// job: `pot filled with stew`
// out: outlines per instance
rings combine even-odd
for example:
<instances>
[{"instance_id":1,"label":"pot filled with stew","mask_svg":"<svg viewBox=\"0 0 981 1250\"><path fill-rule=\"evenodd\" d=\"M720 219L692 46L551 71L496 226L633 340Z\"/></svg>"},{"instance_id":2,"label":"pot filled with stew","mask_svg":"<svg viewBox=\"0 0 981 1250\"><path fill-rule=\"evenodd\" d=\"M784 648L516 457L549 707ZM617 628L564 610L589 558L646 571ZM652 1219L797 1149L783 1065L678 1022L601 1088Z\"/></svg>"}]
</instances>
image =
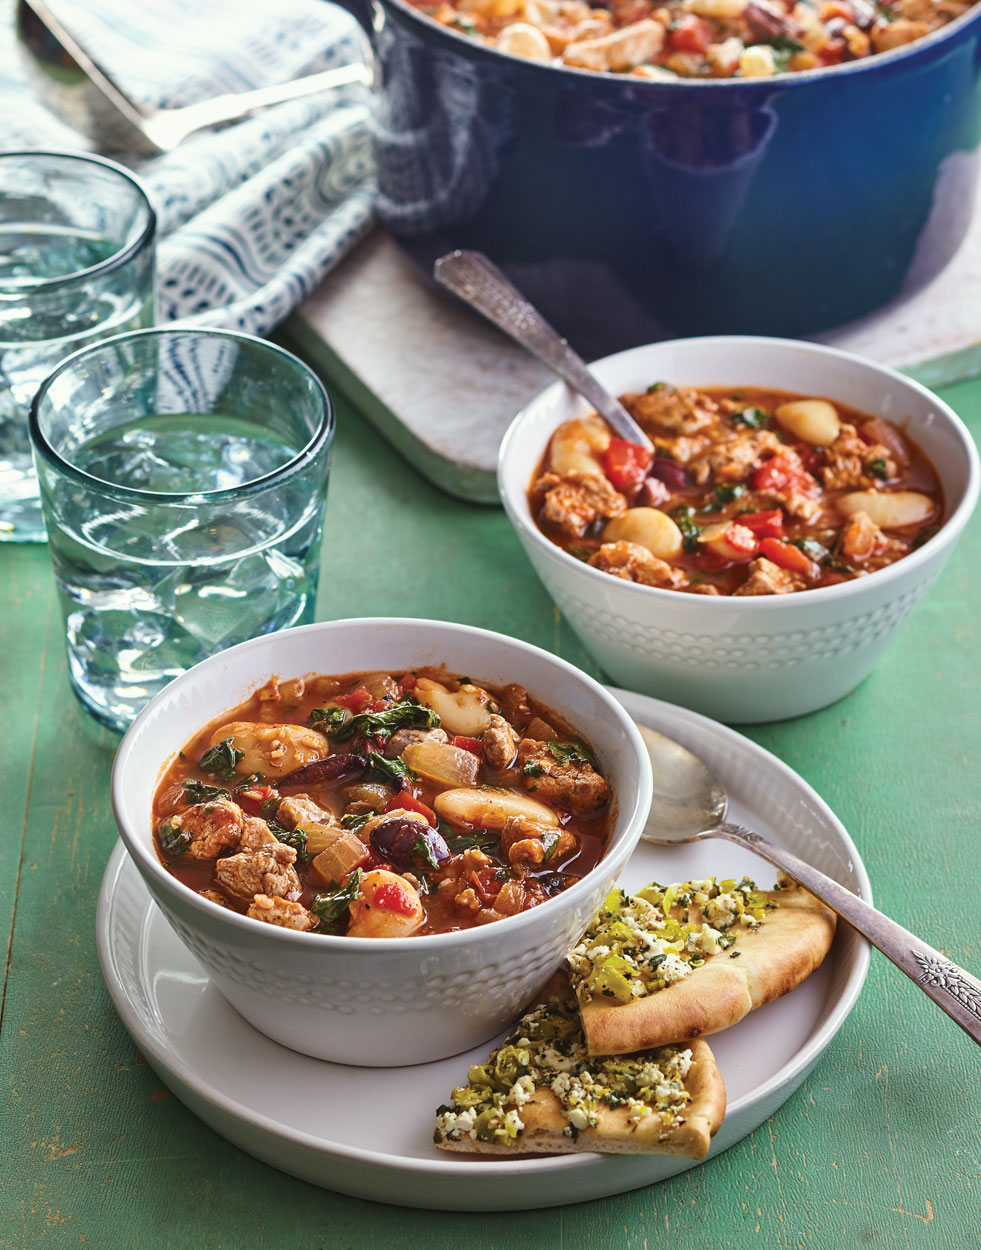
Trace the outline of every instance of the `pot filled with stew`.
<instances>
[{"instance_id":1,"label":"pot filled with stew","mask_svg":"<svg viewBox=\"0 0 981 1250\"><path fill-rule=\"evenodd\" d=\"M435 257L457 246L485 251L582 352L596 355L669 335L733 332L802 335L852 320L920 288L948 263L965 234L975 199L981 119L979 84L981 10L962 0L617 0L591 5L584 0L373 0L370 27L381 73L373 120L382 218L397 240L428 269Z\"/></svg>"}]
</instances>

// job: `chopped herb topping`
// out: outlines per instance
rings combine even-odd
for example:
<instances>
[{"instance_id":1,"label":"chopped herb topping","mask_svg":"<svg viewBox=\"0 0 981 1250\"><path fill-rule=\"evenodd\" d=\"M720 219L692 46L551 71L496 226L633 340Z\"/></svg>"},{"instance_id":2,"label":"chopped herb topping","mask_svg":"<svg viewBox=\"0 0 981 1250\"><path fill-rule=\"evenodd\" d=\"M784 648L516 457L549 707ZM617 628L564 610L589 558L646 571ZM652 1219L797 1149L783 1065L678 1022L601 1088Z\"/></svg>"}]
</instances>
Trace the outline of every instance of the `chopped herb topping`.
<instances>
[{"instance_id":1,"label":"chopped herb topping","mask_svg":"<svg viewBox=\"0 0 981 1250\"><path fill-rule=\"evenodd\" d=\"M596 769L597 765L595 758L585 745L578 741L562 742L550 741L546 744L549 752L560 766L569 764L577 766L587 765Z\"/></svg>"},{"instance_id":2,"label":"chopped herb topping","mask_svg":"<svg viewBox=\"0 0 981 1250\"><path fill-rule=\"evenodd\" d=\"M880 480L885 481L889 481L889 474L887 464L885 458L876 458L869 463L868 467L871 474Z\"/></svg>"},{"instance_id":3,"label":"chopped herb topping","mask_svg":"<svg viewBox=\"0 0 981 1250\"><path fill-rule=\"evenodd\" d=\"M684 550L689 553L698 551L702 530L694 521L694 509L690 506L682 506L675 509L673 513L674 520L682 534L683 546Z\"/></svg>"},{"instance_id":4,"label":"chopped herb topping","mask_svg":"<svg viewBox=\"0 0 981 1250\"><path fill-rule=\"evenodd\" d=\"M748 407L732 414L731 420L734 425L739 425L758 430L764 428L771 417L766 411L756 407Z\"/></svg>"},{"instance_id":5,"label":"chopped herb topping","mask_svg":"<svg viewBox=\"0 0 981 1250\"><path fill-rule=\"evenodd\" d=\"M740 498L746 491L746 487L741 484L724 484L716 487L714 493L715 500L718 505L723 506Z\"/></svg>"}]
</instances>

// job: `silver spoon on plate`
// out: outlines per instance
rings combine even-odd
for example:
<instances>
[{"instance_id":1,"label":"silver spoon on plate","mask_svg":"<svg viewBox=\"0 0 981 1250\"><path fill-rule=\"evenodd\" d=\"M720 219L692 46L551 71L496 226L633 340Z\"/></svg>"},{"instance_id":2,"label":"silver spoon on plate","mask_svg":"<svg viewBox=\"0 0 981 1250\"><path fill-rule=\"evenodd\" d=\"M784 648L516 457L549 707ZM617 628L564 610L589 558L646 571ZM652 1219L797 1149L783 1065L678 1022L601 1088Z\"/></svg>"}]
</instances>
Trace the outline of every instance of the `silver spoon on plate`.
<instances>
[{"instance_id":1,"label":"silver spoon on plate","mask_svg":"<svg viewBox=\"0 0 981 1250\"><path fill-rule=\"evenodd\" d=\"M84 135L100 149L154 155L171 151L196 131L240 119L260 109L346 85L370 85L374 78L369 65L357 63L248 91L224 94L181 108L149 109L134 101L76 40L42 0L18 0L16 16L17 41L28 77L39 98L60 119Z\"/></svg>"},{"instance_id":2,"label":"silver spoon on plate","mask_svg":"<svg viewBox=\"0 0 981 1250\"><path fill-rule=\"evenodd\" d=\"M648 437L619 401L606 390L581 359L538 311L484 254L470 250L458 250L437 259L433 272L435 280L453 292L535 356L591 403L621 438L653 450Z\"/></svg>"},{"instance_id":3,"label":"silver spoon on plate","mask_svg":"<svg viewBox=\"0 0 981 1250\"><path fill-rule=\"evenodd\" d=\"M654 773L654 794L648 821L641 836L644 840L664 846L710 838L723 838L741 846L775 865L816 896L878 948L977 1042L981 1044L981 982L844 887L791 853L743 826L725 821L728 799L724 787L699 758L678 743L641 724L636 725L650 755Z\"/></svg>"}]
</instances>

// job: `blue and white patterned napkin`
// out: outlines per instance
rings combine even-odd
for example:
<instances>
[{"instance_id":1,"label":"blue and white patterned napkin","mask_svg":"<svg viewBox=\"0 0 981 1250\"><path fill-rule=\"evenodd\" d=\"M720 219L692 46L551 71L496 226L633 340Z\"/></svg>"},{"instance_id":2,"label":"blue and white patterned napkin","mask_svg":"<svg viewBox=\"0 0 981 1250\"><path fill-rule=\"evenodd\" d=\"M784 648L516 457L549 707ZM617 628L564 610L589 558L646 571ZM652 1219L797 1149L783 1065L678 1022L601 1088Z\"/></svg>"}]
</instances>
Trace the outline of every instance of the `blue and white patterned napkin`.
<instances>
[{"instance_id":1,"label":"blue and white patterned napkin","mask_svg":"<svg viewBox=\"0 0 981 1250\"><path fill-rule=\"evenodd\" d=\"M366 92L354 86L281 105L219 132L191 137L173 153L141 162L112 153L139 173L158 212L158 320L226 327L264 335L283 319L372 227L376 191L368 136ZM148 5L128 0L48 0L59 19L137 101L158 106L176 106L368 58L366 43L353 17L325 0L276 0L275 5L228 0L154 0ZM24 77L11 30L0 29L0 116L3 120L2 146L79 150L85 142L34 99Z\"/></svg>"}]
</instances>

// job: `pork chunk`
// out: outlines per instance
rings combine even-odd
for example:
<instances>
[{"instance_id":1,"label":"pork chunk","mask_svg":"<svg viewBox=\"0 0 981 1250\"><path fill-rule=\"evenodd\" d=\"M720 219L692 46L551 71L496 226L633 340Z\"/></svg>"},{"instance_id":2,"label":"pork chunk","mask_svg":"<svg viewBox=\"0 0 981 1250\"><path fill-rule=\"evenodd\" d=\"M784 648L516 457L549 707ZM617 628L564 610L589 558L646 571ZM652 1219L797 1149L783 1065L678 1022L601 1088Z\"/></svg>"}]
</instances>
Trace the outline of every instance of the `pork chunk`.
<instances>
[{"instance_id":1,"label":"pork chunk","mask_svg":"<svg viewBox=\"0 0 981 1250\"><path fill-rule=\"evenodd\" d=\"M177 834L190 837L190 841L180 852L196 859L217 859L223 852L238 847L245 821L244 811L230 799L219 798L190 806L185 811L166 818L161 822L160 831L161 836Z\"/></svg>"},{"instance_id":2,"label":"pork chunk","mask_svg":"<svg viewBox=\"0 0 981 1250\"><path fill-rule=\"evenodd\" d=\"M560 478L553 474L546 474L537 485L537 489L544 491L542 507L543 519L573 537L580 537L587 527L597 521L620 515L626 511L627 503L625 497L614 489L604 476L572 473Z\"/></svg>"},{"instance_id":3,"label":"pork chunk","mask_svg":"<svg viewBox=\"0 0 981 1250\"><path fill-rule=\"evenodd\" d=\"M385 755L389 758L399 757L408 746L425 742L446 743L450 740L446 732L440 728L426 730L422 729L402 728L392 734L385 747Z\"/></svg>"},{"instance_id":4,"label":"pork chunk","mask_svg":"<svg viewBox=\"0 0 981 1250\"><path fill-rule=\"evenodd\" d=\"M250 917L263 922L298 931L308 931L316 927L318 918L298 902L274 896L258 893L254 898L246 914Z\"/></svg>"},{"instance_id":5,"label":"pork chunk","mask_svg":"<svg viewBox=\"0 0 981 1250\"><path fill-rule=\"evenodd\" d=\"M525 788L547 802L557 802L578 813L596 811L609 801L611 792L607 782L579 752L567 749L572 744L548 743L526 738L518 744L518 762L522 766Z\"/></svg>"},{"instance_id":6,"label":"pork chunk","mask_svg":"<svg viewBox=\"0 0 981 1250\"><path fill-rule=\"evenodd\" d=\"M301 890L298 874L293 866L297 853L294 848L279 842L268 829L266 822L258 819L248 819L243 832L239 853L216 861L215 875L218 882L227 893L243 901L249 901L257 894L261 893L290 900L299 898Z\"/></svg>"},{"instance_id":7,"label":"pork chunk","mask_svg":"<svg viewBox=\"0 0 981 1250\"><path fill-rule=\"evenodd\" d=\"M518 736L505 718L497 714L492 714L481 738L484 758L490 767L498 769L508 769L514 762L517 750Z\"/></svg>"},{"instance_id":8,"label":"pork chunk","mask_svg":"<svg viewBox=\"0 0 981 1250\"><path fill-rule=\"evenodd\" d=\"M669 564L638 544L624 541L604 543L588 561L591 566L621 579L648 586L674 588L686 585L688 578L684 571Z\"/></svg>"},{"instance_id":9,"label":"pork chunk","mask_svg":"<svg viewBox=\"0 0 981 1250\"><path fill-rule=\"evenodd\" d=\"M825 462L820 471L825 488L831 490L874 487L883 477L890 478L896 476L897 468L896 463L887 447L879 443L866 443L851 424L843 423L838 436L825 452ZM873 464L879 472L873 472Z\"/></svg>"},{"instance_id":10,"label":"pork chunk","mask_svg":"<svg viewBox=\"0 0 981 1250\"><path fill-rule=\"evenodd\" d=\"M752 471L761 465L763 455L779 452L783 446L775 433L770 430L738 429L723 441L714 443L705 454L694 459L688 466L688 470L695 483L702 486L711 479L730 484L744 481Z\"/></svg>"},{"instance_id":11,"label":"pork chunk","mask_svg":"<svg viewBox=\"0 0 981 1250\"><path fill-rule=\"evenodd\" d=\"M749 566L749 575L745 583L732 593L746 596L790 593L805 588L805 582L801 578L777 565L768 559L762 557L751 562Z\"/></svg>"},{"instance_id":12,"label":"pork chunk","mask_svg":"<svg viewBox=\"0 0 981 1250\"><path fill-rule=\"evenodd\" d=\"M574 849L577 843L575 835L567 830L544 824L527 817L517 816L508 819L501 832L501 849L512 865L525 864L536 866L554 860L558 861Z\"/></svg>"},{"instance_id":13,"label":"pork chunk","mask_svg":"<svg viewBox=\"0 0 981 1250\"><path fill-rule=\"evenodd\" d=\"M677 434L691 435L711 423L718 408L716 401L690 387L675 387L664 384L646 393L624 395L624 404L648 433L666 431Z\"/></svg>"}]
</instances>

